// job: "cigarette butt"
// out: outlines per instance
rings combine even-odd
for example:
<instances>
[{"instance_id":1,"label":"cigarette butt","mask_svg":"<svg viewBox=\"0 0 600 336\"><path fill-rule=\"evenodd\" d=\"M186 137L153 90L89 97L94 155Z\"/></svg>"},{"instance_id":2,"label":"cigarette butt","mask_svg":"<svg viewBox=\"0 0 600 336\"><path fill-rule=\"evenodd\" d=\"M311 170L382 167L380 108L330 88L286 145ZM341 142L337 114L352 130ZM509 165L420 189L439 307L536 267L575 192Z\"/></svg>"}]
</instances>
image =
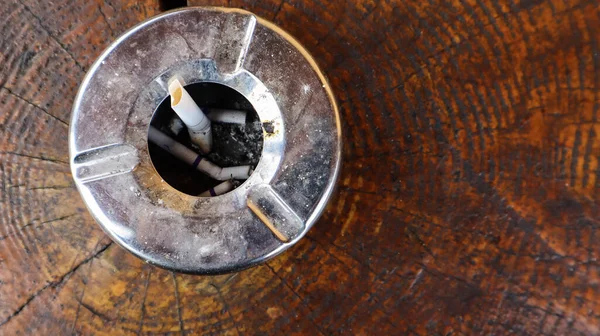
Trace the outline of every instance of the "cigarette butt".
<instances>
[{"instance_id":1,"label":"cigarette butt","mask_svg":"<svg viewBox=\"0 0 600 336\"><path fill-rule=\"evenodd\" d=\"M246 111L240 110L225 109L209 108L208 111L208 118L213 122L225 123L244 124L246 123Z\"/></svg>"},{"instance_id":2,"label":"cigarette butt","mask_svg":"<svg viewBox=\"0 0 600 336\"><path fill-rule=\"evenodd\" d=\"M199 195L201 197L214 197L220 195L221 195L232 190L233 189L233 185L232 181L228 180L204 192Z\"/></svg>"},{"instance_id":3,"label":"cigarette butt","mask_svg":"<svg viewBox=\"0 0 600 336\"><path fill-rule=\"evenodd\" d=\"M239 166L227 167L221 168L220 176L220 180L233 179L246 179L250 178L251 166L247 165L243 166Z\"/></svg>"},{"instance_id":4,"label":"cigarette butt","mask_svg":"<svg viewBox=\"0 0 600 336\"><path fill-rule=\"evenodd\" d=\"M212 147L212 137L211 122L202 111L182 85L178 79L172 79L169 84L169 92L171 96L171 106L187 127L189 133L192 141L199 146L203 153L209 153Z\"/></svg>"},{"instance_id":5,"label":"cigarette butt","mask_svg":"<svg viewBox=\"0 0 600 336\"><path fill-rule=\"evenodd\" d=\"M183 161L216 180L223 181L234 179L238 179L243 180L248 179L251 173L252 169L250 165L229 167L222 168L203 157L203 155L197 153L171 138L152 126L149 127L149 140L182 161Z\"/></svg>"}]
</instances>

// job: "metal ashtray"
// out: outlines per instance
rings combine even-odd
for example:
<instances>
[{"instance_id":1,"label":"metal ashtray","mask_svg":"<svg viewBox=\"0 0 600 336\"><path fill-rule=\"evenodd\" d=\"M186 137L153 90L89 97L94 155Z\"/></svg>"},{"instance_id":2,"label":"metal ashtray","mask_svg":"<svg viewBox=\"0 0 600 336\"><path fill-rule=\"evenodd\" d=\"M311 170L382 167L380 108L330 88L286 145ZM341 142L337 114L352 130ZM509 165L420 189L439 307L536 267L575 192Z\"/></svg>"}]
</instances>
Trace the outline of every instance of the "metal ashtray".
<instances>
[{"instance_id":1,"label":"metal ashtray","mask_svg":"<svg viewBox=\"0 0 600 336\"><path fill-rule=\"evenodd\" d=\"M80 87L73 109L69 142L71 168L77 187L94 218L114 241L145 261L175 271L200 274L213 274L237 271L267 260L282 252L302 238L319 217L332 193L340 169L341 137L339 114L329 85L313 59L299 43L277 26L246 11L236 9L191 7L166 13L145 21L122 35L105 51L91 68ZM187 84L222 86L245 99L255 114L262 146L251 175L234 190L216 197L202 197L175 186L179 178L197 181L182 170L170 175L171 183L160 172L148 141L149 128L161 104L169 97L168 81L175 76ZM160 166L175 167L177 159L163 157ZM205 96L209 104L213 94ZM229 103L226 94L221 102Z\"/></svg>"}]
</instances>

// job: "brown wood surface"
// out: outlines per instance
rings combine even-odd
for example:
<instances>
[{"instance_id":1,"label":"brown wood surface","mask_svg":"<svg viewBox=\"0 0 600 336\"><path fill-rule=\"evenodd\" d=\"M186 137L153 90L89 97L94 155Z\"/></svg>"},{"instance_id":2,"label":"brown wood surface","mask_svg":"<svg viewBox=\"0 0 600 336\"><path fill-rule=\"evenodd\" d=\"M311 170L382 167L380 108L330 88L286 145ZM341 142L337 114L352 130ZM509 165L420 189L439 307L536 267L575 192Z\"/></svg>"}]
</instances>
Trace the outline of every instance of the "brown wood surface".
<instances>
[{"instance_id":1,"label":"brown wood surface","mask_svg":"<svg viewBox=\"0 0 600 336\"><path fill-rule=\"evenodd\" d=\"M77 87L94 59L122 31L161 10L157 0L72 1L2 0L0 16L0 334L226 334L239 335L267 334L448 335L471 334L600 334L599 202L600 190L600 125L598 118L600 83L600 5L594 0L463 0L459 1L417 0L274 0L188 1L198 5L222 5L246 8L282 26L303 43L327 73L341 106L344 135L344 164L338 192L323 217L302 242L269 263L234 275L207 277L180 275L149 266L110 242L88 214L73 185L68 166L67 138L70 109Z\"/></svg>"}]
</instances>

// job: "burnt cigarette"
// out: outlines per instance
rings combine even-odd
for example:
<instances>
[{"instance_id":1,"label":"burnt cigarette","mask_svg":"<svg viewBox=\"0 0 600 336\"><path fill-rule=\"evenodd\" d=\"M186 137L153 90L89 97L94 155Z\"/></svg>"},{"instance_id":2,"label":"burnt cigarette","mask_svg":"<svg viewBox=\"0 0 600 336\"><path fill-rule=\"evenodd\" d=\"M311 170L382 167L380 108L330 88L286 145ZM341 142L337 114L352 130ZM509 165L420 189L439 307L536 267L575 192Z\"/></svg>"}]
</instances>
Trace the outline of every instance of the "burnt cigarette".
<instances>
[{"instance_id":1,"label":"burnt cigarette","mask_svg":"<svg viewBox=\"0 0 600 336\"><path fill-rule=\"evenodd\" d=\"M197 153L171 138L152 126L150 126L149 133L149 140L182 161L183 161L216 180L223 181L231 179L238 179L243 180L249 178L251 171L251 166L220 167L208 160L201 154Z\"/></svg>"},{"instance_id":2,"label":"burnt cigarette","mask_svg":"<svg viewBox=\"0 0 600 336\"><path fill-rule=\"evenodd\" d=\"M209 108L208 111L208 118L213 122L225 123L244 124L246 123L246 111L240 110L225 109Z\"/></svg>"},{"instance_id":3,"label":"burnt cigarette","mask_svg":"<svg viewBox=\"0 0 600 336\"><path fill-rule=\"evenodd\" d=\"M204 192L199 195L201 197L214 197L228 192L232 190L234 186L232 181L229 180L222 183Z\"/></svg>"}]
</instances>

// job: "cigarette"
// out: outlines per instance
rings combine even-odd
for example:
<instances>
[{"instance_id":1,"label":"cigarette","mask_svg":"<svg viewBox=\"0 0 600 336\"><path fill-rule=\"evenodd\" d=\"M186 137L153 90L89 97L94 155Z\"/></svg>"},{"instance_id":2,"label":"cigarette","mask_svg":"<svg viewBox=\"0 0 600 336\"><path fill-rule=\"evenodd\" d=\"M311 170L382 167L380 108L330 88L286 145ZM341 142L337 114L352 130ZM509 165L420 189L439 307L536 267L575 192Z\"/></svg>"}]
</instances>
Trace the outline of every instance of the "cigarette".
<instances>
[{"instance_id":1,"label":"cigarette","mask_svg":"<svg viewBox=\"0 0 600 336\"><path fill-rule=\"evenodd\" d=\"M233 183L229 180L228 180L204 192L199 195L201 197L212 197L216 196L221 195L232 190L233 188Z\"/></svg>"},{"instance_id":2,"label":"cigarette","mask_svg":"<svg viewBox=\"0 0 600 336\"><path fill-rule=\"evenodd\" d=\"M215 180L224 181L231 179L238 179L243 180L248 179L251 173L251 166L238 166L222 168L204 158L203 155L197 153L176 141L163 133L154 127L150 125L149 134L149 140L182 161L192 166L198 170L206 174Z\"/></svg>"},{"instance_id":3,"label":"cigarette","mask_svg":"<svg viewBox=\"0 0 600 336\"><path fill-rule=\"evenodd\" d=\"M187 127L189 133L191 138L192 142L199 146L203 153L210 153L212 146L212 137L211 122L197 105L178 79L173 79L169 84L169 91L171 99L171 106Z\"/></svg>"},{"instance_id":4,"label":"cigarette","mask_svg":"<svg viewBox=\"0 0 600 336\"><path fill-rule=\"evenodd\" d=\"M209 111L207 113L208 119L212 122L223 123L242 124L246 124L246 111L240 110L225 109L209 108L202 107L201 110ZM177 116L173 116L169 123L169 129L173 134L178 135L183 130L185 126L181 119Z\"/></svg>"},{"instance_id":5,"label":"cigarette","mask_svg":"<svg viewBox=\"0 0 600 336\"><path fill-rule=\"evenodd\" d=\"M242 124L246 124L246 111L238 110L210 108L208 114L208 118L213 122L227 123Z\"/></svg>"}]
</instances>

